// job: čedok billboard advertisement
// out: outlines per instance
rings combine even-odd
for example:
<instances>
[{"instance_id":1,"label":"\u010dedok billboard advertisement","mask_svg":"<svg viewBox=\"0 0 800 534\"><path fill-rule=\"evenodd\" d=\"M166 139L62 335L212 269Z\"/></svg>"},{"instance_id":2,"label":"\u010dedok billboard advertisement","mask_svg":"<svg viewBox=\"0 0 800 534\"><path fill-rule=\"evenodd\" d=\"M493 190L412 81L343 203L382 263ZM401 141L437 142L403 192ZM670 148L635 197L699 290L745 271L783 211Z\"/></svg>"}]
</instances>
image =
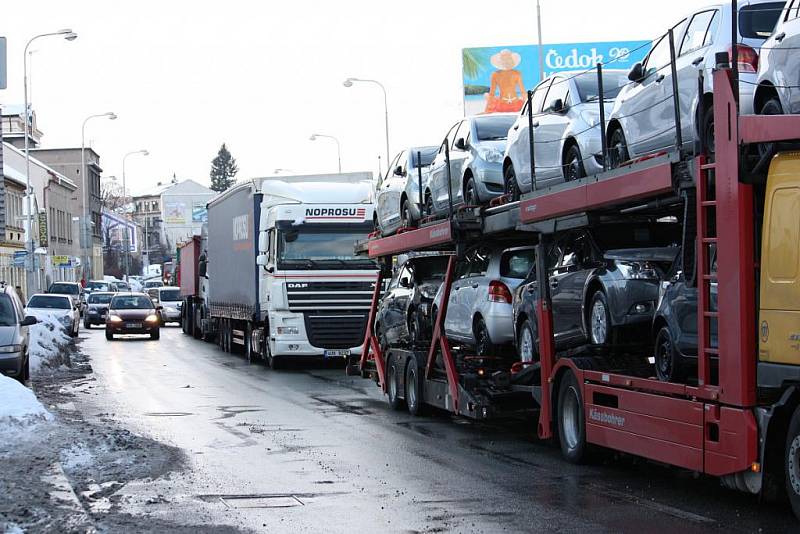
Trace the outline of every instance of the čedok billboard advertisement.
<instances>
[{"instance_id":1,"label":"\u010dedok billboard advertisement","mask_svg":"<svg viewBox=\"0 0 800 534\"><path fill-rule=\"evenodd\" d=\"M522 45L472 48L462 48L462 66L465 115L499 112L519 112L526 99L526 91L533 88L540 82L539 45ZM629 70L635 63L642 60L650 49L651 41L619 41L615 42L603 42L552 44L542 44L542 62L545 77L559 71L584 71L595 67L597 63L604 63L604 68Z\"/></svg>"}]
</instances>

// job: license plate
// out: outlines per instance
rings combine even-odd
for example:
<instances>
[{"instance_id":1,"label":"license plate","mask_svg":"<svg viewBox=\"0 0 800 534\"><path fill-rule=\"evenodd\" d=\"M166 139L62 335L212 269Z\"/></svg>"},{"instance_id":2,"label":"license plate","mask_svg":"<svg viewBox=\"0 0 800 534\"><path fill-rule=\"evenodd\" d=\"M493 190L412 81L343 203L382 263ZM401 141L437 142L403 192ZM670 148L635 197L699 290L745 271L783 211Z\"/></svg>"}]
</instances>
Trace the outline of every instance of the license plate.
<instances>
[{"instance_id":1,"label":"license plate","mask_svg":"<svg viewBox=\"0 0 800 534\"><path fill-rule=\"evenodd\" d=\"M142 327L142 323L126 323L125 327L130 328L137 329Z\"/></svg>"},{"instance_id":2,"label":"license plate","mask_svg":"<svg viewBox=\"0 0 800 534\"><path fill-rule=\"evenodd\" d=\"M324 350L324 358L346 357L350 355L350 350Z\"/></svg>"}]
</instances>

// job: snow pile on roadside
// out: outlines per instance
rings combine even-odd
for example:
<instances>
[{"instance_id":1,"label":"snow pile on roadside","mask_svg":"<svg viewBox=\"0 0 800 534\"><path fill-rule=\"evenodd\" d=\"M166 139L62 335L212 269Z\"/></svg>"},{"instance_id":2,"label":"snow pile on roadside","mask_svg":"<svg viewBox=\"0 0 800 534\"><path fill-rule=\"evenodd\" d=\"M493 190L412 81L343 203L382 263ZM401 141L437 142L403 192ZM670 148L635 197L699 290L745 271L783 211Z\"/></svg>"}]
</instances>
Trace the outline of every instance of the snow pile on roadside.
<instances>
[{"instance_id":1,"label":"snow pile on roadside","mask_svg":"<svg viewBox=\"0 0 800 534\"><path fill-rule=\"evenodd\" d=\"M54 418L38 400L32 391L14 379L0 374L0 435L5 435L10 431L31 426L43 421L48 421Z\"/></svg>"},{"instance_id":2,"label":"snow pile on roadside","mask_svg":"<svg viewBox=\"0 0 800 534\"><path fill-rule=\"evenodd\" d=\"M73 350L70 346L72 340L61 323L57 315L39 312L35 315L40 322L34 325L29 328L29 348L30 368L32 372L38 371L42 366L53 368L65 364L69 364L69 354Z\"/></svg>"}]
</instances>

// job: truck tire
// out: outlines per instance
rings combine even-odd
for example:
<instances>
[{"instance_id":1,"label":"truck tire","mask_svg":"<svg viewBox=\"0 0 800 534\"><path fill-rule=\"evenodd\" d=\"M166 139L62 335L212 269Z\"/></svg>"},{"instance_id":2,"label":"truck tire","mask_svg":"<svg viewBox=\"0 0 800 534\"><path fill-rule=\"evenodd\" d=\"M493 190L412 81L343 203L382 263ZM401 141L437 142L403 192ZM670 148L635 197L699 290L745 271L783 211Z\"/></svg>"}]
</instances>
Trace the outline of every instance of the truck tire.
<instances>
[{"instance_id":1,"label":"truck tire","mask_svg":"<svg viewBox=\"0 0 800 534\"><path fill-rule=\"evenodd\" d=\"M414 416L420 416L424 414L423 387L423 381L417 361L416 357L412 355L408 359L406 370L405 395L409 413Z\"/></svg>"},{"instance_id":2,"label":"truck tire","mask_svg":"<svg viewBox=\"0 0 800 534\"><path fill-rule=\"evenodd\" d=\"M794 412L789 423L784 456L784 464L786 487L787 494L793 511L796 517L800 518L800 405Z\"/></svg>"},{"instance_id":3,"label":"truck tire","mask_svg":"<svg viewBox=\"0 0 800 534\"><path fill-rule=\"evenodd\" d=\"M245 326L244 341L244 345L243 349L244 355L248 362L248 363L252 364L255 359L254 355L252 351L252 324L248 321Z\"/></svg>"},{"instance_id":4,"label":"truck tire","mask_svg":"<svg viewBox=\"0 0 800 534\"><path fill-rule=\"evenodd\" d=\"M389 405L392 410L399 411L404 407L404 401L399 397L400 387L400 372L399 372L396 358L390 356L387 365L387 393Z\"/></svg>"},{"instance_id":5,"label":"truck tire","mask_svg":"<svg viewBox=\"0 0 800 534\"><path fill-rule=\"evenodd\" d=\"M562 454L567 461L574 464L579 464L585 461L587 448L583 403L579 384L572 371L567 371L562 380L559 388L557 409L558 435Z\"/></svg>"}]
</instances>

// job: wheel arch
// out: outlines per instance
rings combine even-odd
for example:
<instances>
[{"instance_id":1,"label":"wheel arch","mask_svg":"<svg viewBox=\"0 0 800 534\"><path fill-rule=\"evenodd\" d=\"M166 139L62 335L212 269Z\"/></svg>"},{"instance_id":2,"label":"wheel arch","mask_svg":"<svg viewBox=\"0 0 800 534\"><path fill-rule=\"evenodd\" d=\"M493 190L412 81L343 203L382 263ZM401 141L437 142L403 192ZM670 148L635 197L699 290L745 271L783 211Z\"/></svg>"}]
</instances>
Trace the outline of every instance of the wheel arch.
<instances>
[{"instance_id":1,"label":"wheel arch","mask_svg":"<svg viewBox=\"0 0 800 534\"><path fill-rule=\"evenodd\" d=\"M589 319L591 300L596 292L601 292L608 297L608 294L604 285L598 276L594 276L589 278L586 284L582 301L582 321L584 332L588 340L589 332ZM613 320L613 314L611 314Z\"/></svg>"},{"instance_id":2,"label":"wheel arch","mask_svg":"<svg viewBox=\"0 0 800 534\"><path fill-rule=\"evenodd\" d=\"M771 411L763 411L755 413L760 429L764 433L763 440L764 445L761 458L764 475L761 491L761 497L769 501L784 499L786 494L785 481L784 460L786 440L791 419L800 404L800 384L791 384L784 392L779 401L772 405Z\"/></svg>"},{"instance_id":3,"label":"wheel arch","mask_svg":"<svg viewBox=\"0 0 800 534\"><path fill-rule=\"evenodd\" d=\"M780 102L780 97L776 88L771 82L764 80L757 86L754 97L754 113L758 113L766 102L772 97L776 97Z\"/></svg>"},{"instance_id":4,"label":"wheel arch","mask_svg":"<svg viewBox=\"0 0 800 534\"><path fill-rule=\"evenodd\" d=\"M580 148L577 141L575 137L569 135L563 142L561 149L561 157L562 167L565 163L565 157L568 150L573 146L577 146L580 152Z\"/></svg>"},{"instance_id":5,"label":"wheel arch","mask_svg":"<svg viewBox=\"0 0 800 534\"><path fill-rule=\"evenodd\" d=\"M699 105L700 101L695 102L695 106L694 115L695 118L694 125L695 134L699 136L701 134L702 118L699 113L701 109L706 110L713 109L713 92L705 92L702 97L702 107Z\"/></svg>"}]
</instances>

